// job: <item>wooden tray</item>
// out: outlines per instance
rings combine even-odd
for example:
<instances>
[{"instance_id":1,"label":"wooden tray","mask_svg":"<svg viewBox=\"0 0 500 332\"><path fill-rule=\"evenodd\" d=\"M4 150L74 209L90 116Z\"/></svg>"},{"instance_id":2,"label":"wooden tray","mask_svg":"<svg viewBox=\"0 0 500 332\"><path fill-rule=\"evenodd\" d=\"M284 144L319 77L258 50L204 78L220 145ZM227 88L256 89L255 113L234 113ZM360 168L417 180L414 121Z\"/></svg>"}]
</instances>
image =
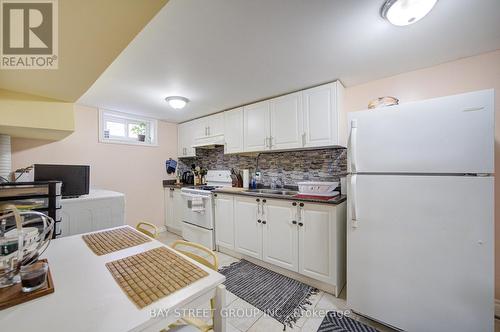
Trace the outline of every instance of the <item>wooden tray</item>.
<instances>
[{"instance_id":1,"label":"wooden tray","mask_svg":"<svg viewBox=\"0 0 500 332\"><path fill-rule=\"evenodd\" d=\"M53 293L55 290L49 266L47 274L47 282L46 286L35 291L28 293L22 292L22 287L21 283L16 284L12 286L4 288L0 288L0 310L1 310L44 296ZM47 262L47 259L41 259L42 262Z\"/></svg>"}]
</instances>

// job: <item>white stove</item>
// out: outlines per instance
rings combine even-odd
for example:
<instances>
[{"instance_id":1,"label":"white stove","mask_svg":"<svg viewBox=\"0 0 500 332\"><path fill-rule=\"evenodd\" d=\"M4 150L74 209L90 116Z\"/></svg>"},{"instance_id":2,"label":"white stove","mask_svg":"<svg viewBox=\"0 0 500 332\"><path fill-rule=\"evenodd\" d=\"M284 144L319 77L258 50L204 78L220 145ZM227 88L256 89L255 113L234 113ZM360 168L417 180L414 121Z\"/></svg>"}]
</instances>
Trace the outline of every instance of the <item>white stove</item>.
<instances>
[{"instance_id":1,"label":"white stove","mask_svg":"<svg viewBox=\"0 0 500 332\"><path fill-rule=\"evenodd\" d=\"M222 170L209 170L206 175L207 185L201 186L197 186L185 187L181 189L181 194L183 198L182 215L182 236L188 241L201 244L213 250L215 249L215 236L214 221L215 209L212 190L222 187L230 187L232 183L230 171Z\"/></svg>"}]
</instances>

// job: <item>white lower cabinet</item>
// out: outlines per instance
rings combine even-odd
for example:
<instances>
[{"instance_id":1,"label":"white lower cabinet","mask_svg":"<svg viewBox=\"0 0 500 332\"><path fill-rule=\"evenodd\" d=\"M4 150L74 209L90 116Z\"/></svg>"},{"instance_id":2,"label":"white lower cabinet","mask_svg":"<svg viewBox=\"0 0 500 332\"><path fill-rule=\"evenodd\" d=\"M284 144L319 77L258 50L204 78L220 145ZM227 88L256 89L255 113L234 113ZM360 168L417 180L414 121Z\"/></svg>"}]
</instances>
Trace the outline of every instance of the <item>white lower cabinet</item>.
<instances>
[{"instance_id":1,"label":"white lower cabinet","mask_svg":"<svg viewBox=\"0 0 500 332\"><path fill-rule=\"evenodd\" d=\"M235 240L234 231L234 199L232 195L214 194L215 210L215 229L216 245L224 247L230 249L234 249Z\"/></svg>"},{"instance_id":2,"label":"white lower cabinet","mask_svg":"<svg viewBox=\"0 0 500 332\"><path fill-rule=\"evenodd\" d=\"M179 234L181 233L182 227L182 205L183 203L181 195L180 189L168 188L164 188L165 204L165 224L169 229Z\"/></svg>"},{"instance_id":3,"label":"white lower cabinet","mask_svg":"<svg viewBox=\"0 0 500 332\"><path fill-rule=\"evenodd\" d=\"M293 271L298 272L299 261L298 252L298 246L297 225L295 221L295 213L296 209L293 209L290 201L282 200L268 200L262 204L263 208L262 234L263 240L263 255L262 259L267 262Z\"/></svg>"},{"instance_id":4,"label":"white lower cabinet","mask_svg":"<svg viewBox=\"0 0 500 332\"><path fill-rule=\"evenodd\" d=\"M299 272L312 278L328 282L334 282L334 271L336 255L335 238L336 227L335 210L328 206L316 204L305 204L299 207L299 229L299 245L301 249L299 252Z\"/></svg>"},{"instance_id":5,"label":"white lower cabinet","mask_svg":"<svg viewBox=\"0 0 500 332\"><path fill-rule=\"evenodd\" d=\"M252 197L236 197L234 203L235 220L234 225L235 233L235 250L241 253L255 258L262 259L262 225L260 217L260 211L261 207L260 203L260 199L256 199Z\"/></svg>"},{"instance_id":6,"label":"white lower cabinet","mask_svg":"<svg viewBox=\"0 0 500 332\"><path fill-rule=\"evenodd\" d=\"M334 205L300 202L291 200L269 199L239 196L234 196L234 202L232 214L234 217L231 221L227 216L230 212L230 198L225 196L219 212L223 229L220 242L225 248L230 241L231 222L234 224L234 250L238 252L332 285L336 286L337 296L345 283L346 214L345 203ZM220 232L216 227L216 233Z\"/></svg>"}]
</instances>

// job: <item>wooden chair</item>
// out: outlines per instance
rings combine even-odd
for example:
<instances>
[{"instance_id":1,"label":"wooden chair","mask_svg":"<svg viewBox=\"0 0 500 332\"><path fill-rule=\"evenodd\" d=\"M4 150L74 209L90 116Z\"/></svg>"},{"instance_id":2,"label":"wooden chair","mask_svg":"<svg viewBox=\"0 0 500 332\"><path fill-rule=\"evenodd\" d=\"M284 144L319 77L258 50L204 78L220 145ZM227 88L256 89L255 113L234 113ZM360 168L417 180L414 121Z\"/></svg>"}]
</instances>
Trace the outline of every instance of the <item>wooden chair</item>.
<instances>
[{"instance_id":1,"label":"wooden chair","mask_svg":"<svg viewBox=\"0 0 500 332\"><path fill-rule=\"evenodd\" d=\"M136 229L146 235L154 239L157 238L159 231L156 225L153 224L148 222L142 221L136 225Z\"/></svg>"},{"instance_id":2,"label":"wooden chair","mask_svg":"<svg viewBox=\"0 0 500 332\"><path fill-rule=\"evenodd\" d=\"M174 249L211 269L218 271L219 264L217 255L211 250L199 244L181 240L177 240L170 246ZM211 315L212 323L209 324L202 320L198 318L192 317L188 317L182 318L182 321L190 325L189 327L175 326L171 326L171 331L191 331L193 326L198 330L203 332L207 332L213 330L213 313L215 309L215 299L210 299L211 310L212 308ZM208 257L203 257L194 252L190 251L182 250L182 247L198 250L204 253Z\"/></svg>"}]
</instances>

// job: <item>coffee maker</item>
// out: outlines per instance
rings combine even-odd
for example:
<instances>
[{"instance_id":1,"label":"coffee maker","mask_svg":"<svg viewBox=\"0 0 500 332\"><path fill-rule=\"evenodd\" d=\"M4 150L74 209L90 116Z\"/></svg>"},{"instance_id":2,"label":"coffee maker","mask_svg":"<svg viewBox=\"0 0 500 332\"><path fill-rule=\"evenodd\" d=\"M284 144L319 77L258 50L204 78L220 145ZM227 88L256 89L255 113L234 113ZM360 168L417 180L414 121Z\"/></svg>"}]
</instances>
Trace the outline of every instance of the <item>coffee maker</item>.
<instances>
[{"instance_id":1,"label":"coffee maker","mask_svg":"<svg viewBox=\"0 0 500 332\"><path fill-rule=\"evenodd\" d=\"M194 183L194 173L190 170L183 172L182 179L183 184L193 185Z\"/></svg>"}]
</instances>

